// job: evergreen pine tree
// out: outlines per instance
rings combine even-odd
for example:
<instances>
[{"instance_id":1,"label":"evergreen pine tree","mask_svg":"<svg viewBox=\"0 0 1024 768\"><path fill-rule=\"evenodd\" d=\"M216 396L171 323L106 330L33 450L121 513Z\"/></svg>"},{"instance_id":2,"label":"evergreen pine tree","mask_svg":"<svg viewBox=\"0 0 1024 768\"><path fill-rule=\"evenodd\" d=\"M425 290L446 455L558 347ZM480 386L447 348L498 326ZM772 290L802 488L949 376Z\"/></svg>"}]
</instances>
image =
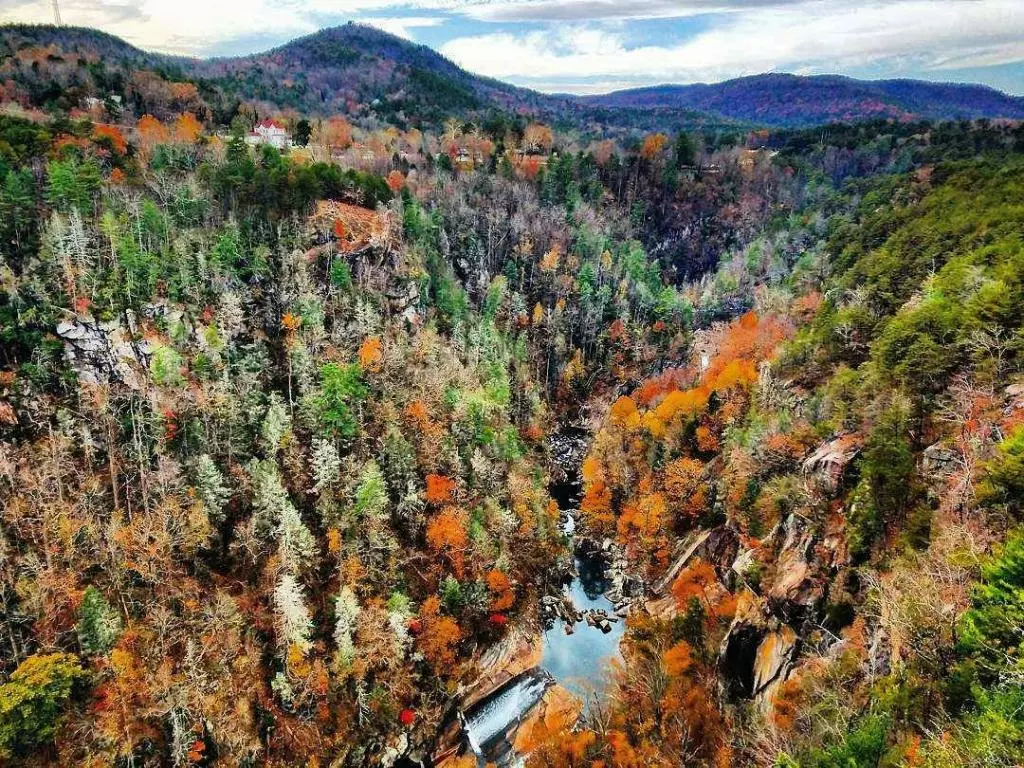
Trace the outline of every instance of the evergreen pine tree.
<instances>
[{"instance_id":1,"label":"evergreen pine tree","mask_svg":"<svg viewBox=\"0 0 1024 768\"><path fill-rule=\"evenodd\" d=\"M93 586L89 586L85 592L81 608L81 616L77 628L81 649L87 654L104 654L113 646L122 627L120 615L106 600L100 591Z\"/></svg>"}]
</instances>

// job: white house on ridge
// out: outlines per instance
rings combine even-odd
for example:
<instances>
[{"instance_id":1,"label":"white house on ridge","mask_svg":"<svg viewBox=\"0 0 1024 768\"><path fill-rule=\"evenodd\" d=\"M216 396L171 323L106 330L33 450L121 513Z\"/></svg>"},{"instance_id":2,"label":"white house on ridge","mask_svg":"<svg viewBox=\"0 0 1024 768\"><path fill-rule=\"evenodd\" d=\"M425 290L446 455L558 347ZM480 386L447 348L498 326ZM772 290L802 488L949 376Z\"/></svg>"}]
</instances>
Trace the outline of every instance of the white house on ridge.
<instances>
[{"instance_id":1,"label":"white house on ridge","mask_svg":"<svg viewBox=\"0 0 1024 768\"><path fill-rule=\"evenodd\" d=\"M268 144L278 149L290 148L291 142L288 133L284 126L271 119L265 119L257 123L253 130L245 138L246 143L254 146Z\"/></svg>"}]
</instances>

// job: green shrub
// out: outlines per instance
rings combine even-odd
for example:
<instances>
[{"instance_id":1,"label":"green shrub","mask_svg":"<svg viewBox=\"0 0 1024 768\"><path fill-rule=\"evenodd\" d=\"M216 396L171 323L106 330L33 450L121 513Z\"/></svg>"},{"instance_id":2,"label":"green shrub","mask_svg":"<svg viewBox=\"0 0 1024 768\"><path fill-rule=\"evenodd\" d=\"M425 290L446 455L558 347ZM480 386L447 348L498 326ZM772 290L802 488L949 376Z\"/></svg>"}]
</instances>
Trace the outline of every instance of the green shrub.
<instances>
[{"instance_id":1,"label":"green shrub","mask_svg":"<svg viewBox=\"0 0 1024 768\"><path fill-rule=\"evenodd\" d=\"M982 583L977 586L972 599L972 607L961 620L960 648L965 654L978 660L982 678L996 679L1007 666L1021 663L1024 638L1024 528L1020 528L1008 537L998 554L984 566Z\"/></svg>"},{"instance_id":2,"label":"green shrub","mask_svg":"<svg viewBox=\"0 0 1024 768\"><path fill-rule=\"evenodd\" d=\"M99 167L92 160L80 161L74 157L64 160L52 160L47 167L49 183L47 194L48 201L54 208L65 211L76 208L83 214L92 213L94 198L100 187L101 179Z\"/></svg>"},{"instance_id":3,"label":"green shrub","mask_svg":"<svg viewBox=\"0 0 1024 768\"><path fill-rule=\"evenodd\" d=\"M171 347L165 346L158 346L153 351L150 363L150 369L153 380L159 386L177 386L183 383L181 371L184 362L178 352Z\"/></svg>"},{"instance_id":4,"label":"green shrub","mask_svg":"<svg viewBox=\"0 0 1024 768\"><path fill-rule=\"evenodd\" d=\"M1024 425L1019 425L997 446L997 456L985 465L986 475L980 487L980 496L983 501L989 503L1007 503L1019 517L1024 499Z\"/></svg>"},{"instance_id":5,"label":"green shrub","mask_svg":"<svg viewBox=\"0 0 1024 768\"><path fill-rule=\"evenodd\" d=\"M914 459L908 436L907 415L902 407L895 405L885 410L878 418L865 444L861 466L861 480L854 494L849 516L851 552L858 555L866 552L881 533L886 523L904 515L914 495Z\"/></svg>"}]
</instances>

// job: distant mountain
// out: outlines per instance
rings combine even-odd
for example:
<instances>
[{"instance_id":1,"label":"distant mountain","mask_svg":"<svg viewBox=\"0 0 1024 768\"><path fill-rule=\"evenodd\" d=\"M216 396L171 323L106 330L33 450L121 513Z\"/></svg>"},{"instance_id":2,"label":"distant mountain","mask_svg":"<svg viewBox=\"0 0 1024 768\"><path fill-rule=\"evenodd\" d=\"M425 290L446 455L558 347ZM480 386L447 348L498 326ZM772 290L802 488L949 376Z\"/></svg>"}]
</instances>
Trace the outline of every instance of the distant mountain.
<instances>
[{"instance_id":1,"label":"distant mountain","mask_svg":"<svg viewBox=\"0 0 1024 768\"><path fill-rule=\"evenodd\" d=\"M154 110L143 88L132 87L141 70L152 71L169 81L194 83L215 120L226 121L240 101L257 103L264 111L292 109L307 115L347 114L351 119L413 125L437 125L450 116L479 121L512 114L582 125L594 120L614 120L619 110L588 106L570 97L548 95L469 73L426 46L417 45L377 29L349 23L301 38L269 51L242 57L199 59L147 53L115 37L95 30L43 25L7 25L0 28L0 82L8 80L28 94L33 106L68 110L89 97L101 97L113 93L124 96L135 109Z\"/></svg>"},{"instance_id":2,"label":"distant mountain","mask_svg":"<svg viewBox=\"0 0 1024 768\"><path fill-rule=\"evenodd\" d=\"M69 87L100 88L117 85L118 76L128 77L139 68L152 69L166 78L196 82L205 95L216 93L227 99L253 101L310 114L321 114L358 111L361 105L372 106L380 117L435 122L451 115L469 115L493 110L518 111L559 108L575 112L586 108L569 100L543 95L500 82L471 75L432 50L369 27L351 24L321 31L266 52L249 56L203 60L146 53L115 37L91 29L45 26L11 25L0 28L0 49L6 70L15 53L52 47L58 49L41 62ZM96 60L114 75L98 72ZM77 59L82 72L70 71ZM23 73L22 80L31 80L29 73Z\"/></svg>"},{"instance_id":3,"label":"distant mountain","mask_svg":"<svg viewBox=\"0 0 1024 768\"><path fill-rule=\"evenodd\" d=\"M240 101L255 103L262 112L291 109L307 115L343 114L366 124L437 126L449 116L500 126L502 120L538 118L587 133L626 134L634 131L743 130L756 126L799 126L876 118L1024 117L1024 101L983 86L939 84L908 80L866 82L838 76L803 77L778 73L744 78L713 85L660 86L589 97L544 94L467 72L433 50L370 27L350 23L300 38L269 51L242 57L200 59L147 53L109 34L86 28L22 25L0 26L0 83L9 82L36 107L64 110L79 106L88 98L119 94L135 111L181 111L183 103L160 93L158 80L194 83L199 94L187 106L201 105L216 122L229 122ZM148 70L160 78L139 77Z\"/></svg>"},{"instance_id":4,"label":"distant mountain","mask_svg":"<svg viewBox=\"0 0 1024 768\"><path fill-rule=\"evenodd\" d=\"M370 27L350 24L320 31L267 52L249 56L196 62L196 73L243 97L269 102L310 113L351 111L359 105L371 105L378 116L436 123L452 115L472 115L488 112L583 111L567 99L547 96L495 80L470 74L433 50Z\"/></svg>"},{"instance_id":5,"label":"distant mountain","mask_svg":"<svg viewBox=\"0 0 1024 768\"><path fill-rule=\"evenodd\" d=\"M686 109L765 126L804 126L833 122L880 118L973 119L985 117L1024 118L1024 98L1013 97L986 86L936 83L916 80L894 80L864 81L836 75L802 76L787 74L765 74L735 79L716 84L666 85L619 91L608 94L579 98L585 104L607 107L663 111Z\"/></svg>"},{"instance_id":6,"label":"distant mountain","mask_svg":"<svg viewBox=\"0 0 1024 768\"><path fill-rule=\"evenodd\" d=\"M99 30L43 25L0 25L0 83L9 80L30 94L32 105L68 110L89 97L122 94L136 111L160 112L146 96L149 89L132 87L142 70L152 71L169 81L194 83L213 120L227 123L240 101L255 103L262 112L292 109L306 115L344 114L356 122L438 127L449 116L486 124L500 134L502 122L534 118L593 134L621 135L635 131L743 128L733 121L678 109L658 113L586 104L571 96L545 94L467 72L435 51L371 27L351 23L303 37L266 52L240 57L199 59L148 53Z\"/></svg>"}]
</instances>

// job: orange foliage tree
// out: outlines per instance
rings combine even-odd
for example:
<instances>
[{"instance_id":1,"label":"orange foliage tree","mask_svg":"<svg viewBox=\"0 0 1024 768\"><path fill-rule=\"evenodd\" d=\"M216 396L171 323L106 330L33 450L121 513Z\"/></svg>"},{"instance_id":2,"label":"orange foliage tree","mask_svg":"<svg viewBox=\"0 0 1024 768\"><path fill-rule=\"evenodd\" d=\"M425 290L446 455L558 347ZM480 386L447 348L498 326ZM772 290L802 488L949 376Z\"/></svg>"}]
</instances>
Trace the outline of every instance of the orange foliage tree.
<instances>
[{"instance_id":1,"label":"orange foliage tree","mask_svg":"<svg viewBox=\"0 0 1024 768\"><path fill-rule=\"evenodd\" d=\"M693 598L703 599L709 609L713 609L709 592L712 588L718 584L717 574L712 566L704 560L697 558L679 574L671 586L672 593L680 609L685 609Z\"/></svg>"},{"instance_id":2,"label":"orange foliage tree","mask_svg":"<svg viewBox=\"0 0 1024 768\"><path fill-rule=\"evenodd\" d=\"M399 170L393 170L387 175L386 182L393 194L397 194L405 187L406 179L404 175Z\"/></svg>"},{"instance_id":3,"label":"orange foliage tree","mask_svg":"<svg viewBox=\"0 0 1024 768\"><path fill-rule=\"evenodd\" d=\"M532 123L526 127L523 134L522 145L523 149L528 152L548 152L552 148L554 139L552 130L549 126L538 123Z\"/></svg>"},{"instance_id":4,"label":"orange foliage tree","mask_svg":"<svg viewBox=\"0 0 1024 768\"><path fill-rule=\"evenodd\" d=\"M512 607L515 601L515 596L511 584L507 575L501 571L497 570L491 570L486 577L486 582L492 598L490 608L493 611L505 611Z\"/></svg>"},{"instance_id":5,"label":"orange foliage tree","mask_svg":"<svg viewBox=\"0 0 1024 768\"><path fill-rule=\"evenodd\" d=\"M94 128L93 135L95 139L108 139L115 152L119 155L124 155L127 151L127 142L118 126L106 124L97 124Z\"/></svg>"},{"instance_id":6,"label":"orange foliage tree","mask_svg":"<svg viewBox=\"0 0 1024 768\"><path fill-rule=\"evenodd\" d=\"M452 500L456 487L456 483L445 475L435 474L428 474L426 477L426 489L424 495L427 502L435 504L443 504Z\"/></svg>"},{"instance_id":7,"label":"orange foliage tree","mask_svg":"<svg viewBox=\"0 0 1024 768\"><path fill-rule=\"evenodd\" d=\"M455 506L447 506L428 523L426 534L427 542L434 553L447 559L457 577L461 577L464 571L464 556L468 541L466 526L466 514Z\"/></svg>"},{"instance_id":8,"label":"orange foliage tree","mask_svg":"<svg viewBox=\"0 0 1024 768\"><path fill-rule=\"evenodd\" d=\"M167 140L168 136L168 132L166 126L157 118L147 114L140 118L136 126L141 145L146 149L150 149L154 146Z\"/></svg>"},{"instance_id":9,"label":"orange foliage tree","mask_svg":"<svg viewBox=\"0 0 1024 768\"><path fill-rule=\"evenodd\" d=\"M627 429L632 429L639 425L640 421L640 416L635 402L629 396L622 396L615 401L612 406L609 413L609 421L614 426Z\"/></svg>"},{"instance_id":10,"label":"orange foliage tree","mask_svg":"<svg viewBox=\"0 0 1024 768\"><path fill-rule=\"evenodd\" d=\"M685 456L668 464L664 470L664 486L666 492L686 521L690 521L701 514L704 510L706 503L706 493L702 477L704 468L702 462Z\"/></svg>"},{"instance_id":11,"label":"orange foliage tree","mask_svg":"<svg viewBox=\"0 0 1024 768\"><path fill-rule=\"evenodd\" d=\"M419 632L417 638L417 646L427 660L434 666L438 673L446 676L452 674L452 669L457 657L456 652L462 633L457 623L450 617L442 615L440 600L435 594L424 600L419 613Z\"/></svg>"},{"instance_id":12,"label":"orange foliage tree","mask_svg":"<svg viewBox=\"0 0 1024 768\"><path fill-rule=\"evenodd\" d=\"M664 496L660 493L644 493L635 501L625 504L617 524L619 539L627 544L628 551L638 558L651 553L664 554L656 551L665 545L666 506Z\"/></svg>"},{"instance_id":13,"label":"orange foliage tree","mask_svg":"<svg viewBox=\"0 0 1024 768\"><path fill-rule=\"evenodd\" d=\"M364 371L372 373L379 373L381 369L383 360L382 343L379 337L371 336L364 340L359 349L358 354L359 362Z\"/></svg>"},{"instance_id":14,"label":"orange foliage tree","mask_svg":"<svg viewBox=\"0 0 1024 768\"><path fill-rule=\"evenodd\" d=\"M663 133L648 134L644 139L641 148L641 154L644 159L651 160L661 154L668 142L668 137Z\"/></svg>"},{"instance_id":15,"label":"orange foliage tree","mask_svg":"<svg viewBox=\"0 0 1024 768\"><path fill-rule=\"evenodd\" d=\"M186 112L178 116L174 124L173 131L175 140L184 143L190 143L195 142L202 132L202 125L191 112Z\"/></svg>"}]
</instances>

